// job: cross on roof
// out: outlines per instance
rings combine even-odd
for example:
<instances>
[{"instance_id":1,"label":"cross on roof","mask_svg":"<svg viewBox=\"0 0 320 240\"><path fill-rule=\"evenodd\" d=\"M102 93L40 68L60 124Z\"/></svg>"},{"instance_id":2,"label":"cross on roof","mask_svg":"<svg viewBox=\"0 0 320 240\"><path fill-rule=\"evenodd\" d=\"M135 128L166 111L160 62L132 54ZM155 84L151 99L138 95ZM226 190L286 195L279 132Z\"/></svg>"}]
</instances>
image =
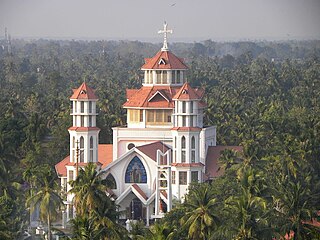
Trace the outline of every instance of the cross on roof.
<instances>
[{"instance_id":1,"label":"cross on roof","mask_svg":"<svg viewBox=\"0 0 320 240\"><path fill-rule=\"evenodd\" d=\"M159 30L158 33L161 34L163 33L164 35L164 39L163 46L161 50L164 51L168 51L167 37L167 33L171 33L172 35L173 31L172 30L168 30L167 28L167 24L168 23L164 22L164 28L163 30Z\"/></svg>"}]
</instances>

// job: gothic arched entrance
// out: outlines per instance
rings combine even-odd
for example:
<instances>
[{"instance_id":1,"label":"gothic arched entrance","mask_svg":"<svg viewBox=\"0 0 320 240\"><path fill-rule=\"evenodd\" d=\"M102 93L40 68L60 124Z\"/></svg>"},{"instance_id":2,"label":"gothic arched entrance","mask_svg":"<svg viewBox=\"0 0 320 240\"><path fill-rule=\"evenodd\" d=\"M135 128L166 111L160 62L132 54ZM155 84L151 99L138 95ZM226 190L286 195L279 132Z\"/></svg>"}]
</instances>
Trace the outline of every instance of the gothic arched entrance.
<instances>
[{"instance_id":1,"label":"gothic arched entrance","mask_svg":"<svg viewBox=\"0 0 320 240\"><path fill-rule=\"evenodd\" d=\"M143 219L143 215L142 210L143 212L142 203L138 198L136 198L131 201L130 211L131 213L131 219L135 220L139 220Z\"/></svg>"}]
</instances>

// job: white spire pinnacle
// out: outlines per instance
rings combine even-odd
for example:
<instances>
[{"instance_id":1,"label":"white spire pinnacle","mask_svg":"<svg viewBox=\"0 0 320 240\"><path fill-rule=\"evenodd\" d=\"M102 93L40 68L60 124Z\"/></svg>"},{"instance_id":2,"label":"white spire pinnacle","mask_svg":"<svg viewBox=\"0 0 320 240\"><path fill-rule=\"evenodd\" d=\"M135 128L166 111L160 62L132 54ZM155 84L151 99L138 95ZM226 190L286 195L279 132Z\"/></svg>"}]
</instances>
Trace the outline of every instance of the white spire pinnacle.
<instances>
[{"instance_id":1,"label":"white spire pinnacle","mask_svg":"<svg viewBox=\"0 0 320 240\"><path fill-rule=\"evenodd\" d=\"M164 51L168 51L167 37L167 33L171 33L172 35L173 31L172 30L168 30L167 28L167 24L168 23L164 22L164 28L163 30L159 30L158 33L160 34L164 34L164 39L163 46L161 50Z\"/></svg>"}]
</instances>

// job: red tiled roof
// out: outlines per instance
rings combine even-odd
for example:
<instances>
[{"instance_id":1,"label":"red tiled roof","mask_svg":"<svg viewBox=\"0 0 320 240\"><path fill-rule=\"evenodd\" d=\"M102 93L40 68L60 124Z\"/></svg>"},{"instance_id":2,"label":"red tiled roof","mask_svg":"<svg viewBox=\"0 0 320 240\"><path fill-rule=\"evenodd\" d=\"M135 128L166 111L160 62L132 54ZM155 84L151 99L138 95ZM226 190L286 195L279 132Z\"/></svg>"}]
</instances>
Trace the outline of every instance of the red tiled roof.
<instances>
[{"instance_id":1,"label":"red tiled roof","mask_svg":"<svg viewBox=\"0 0 320 240\"><path fill-rule=\"evenodd\" d=\"M86 131L93 131L100 130L100 128L96 127L73 127L75 126L71 127L67 130L74 130L79 132Z\"/></svg>"},{"instance_id":2,"label":"red tiled roof","mask_svg":"<svg viewBox=\"0 0 320 240\"><path fill-rule=\"evenodd\" d=\"M131 92L130 91L129 93L127 89L127 99L128 99L126 103L124 103L123 107L133 107L154 108L174 108L174 104L172 100L172 98L176 93L179 89L179 87L160 86L156 86L148 87L144 86L139 89ZM165 98L161 96L151 98L156 92L160 92Z\"/></svg>"},{"instance_id":3,"label":"red tiled roof","mask_svg":"<svg viewBox=\"0 0 320 240\"><path fill-rule=\"evenodd\" d=\"M146 195L143 191L137 184L133 184L132 187L146 200L147 200L147 196Z\"/></svg>"},{"instance_id":4,"label":"red tiled roof","mask_svg":"<svg viewBox=\"0 0 320 240\"><path fill-rule=\"evenodd\" d=\"M159 86L144 86L139 89L127 89L127 102L122 106L125 107L154 108L174 108L174 103L173 99L186 100L200 100L205 92L201 89L193 89L187 82L181 87ZM202 108L206 106L206 105L203 101L199 101L199 107Z\"/></svg>"},{"instance_id":5,"label":"red tiled roof","mask_svg":"<svg viewBox=\"0 0 320 240\"><path fill-rule=\"evenodd\" d=\"M98 99L96 95L95 94L94 90L91 88L85 83L85 82L81 84L81 86L77 89L73 89L73 94L70 98L71 100L75 99L80 100L78 99L90 100L88 99L96 100Z\"/></svg>"},{"instance_id":6,"label":"red tiled roof","mask_svg":"<svg viewBox=\"0 0 320 240\"><path fill-rule=\"evenodd\" d=\"M98 160L102 165L102 169L104 168L112 162L113 158L113 145L111 144L99 144L98 147Z\"/></svg>"},{"instance_id":7,"label":"red tiled roof","mask_svg":"<svg viewBox=\"0 0 320 240\"><path fill-rule=\"evenodd\" d=\"M179 167L201 167L205 166L201 163L173 163L170 165L174 166Z\"/></svg>"},{"instance_id":8,"label":"red tiled roof","mask_svg":"<svg viewBox=\"0 0 320 240\"><path fill-rule=\"evenodd\" d=\"M197 131L201 131L201 128L197 127L173 127L175 128L171 128L171 130L184 131L195 131L193 132Z\"/></svg>"},{"instance_id":9,"label":"red tiled roof","mask_svg":"<svg viewBox=\"0 0 320 240\"><path fill-rule=\"evenodd\" d=\"M173 98L173 99L184 100L200 100L202 96L201 95L199 96L197 91L191 87L189 83L186 82L180 89ZM203 91L199 91L200 94L203 94Z\"/></svg>"},{"instance_id":10,"label":"red tiled roof","mask_svg":"<svg viewBox=\"0 0 320 240\"><path fill-rule=\"evenodd\" d=\"M135 94L139 89L126 89L126 95L127 99L131 98L131 96Z\"/></svg>"},{"instance_id":11,"label":"red tiled roof","mask_svg":"<svg viewBox=\"0 0 320 240\"><path fill-rule=\"evenodd\" d=\"M106 166L112 162L113 157L112 144L99 144L98 147L98 161L99 165L102 165L101 168L105 168ZM55 168L57 173L59 177L66 177L67 175L66 165L67 166L74 166L77 164L73 162L70 162L70 156L67 156L67 157L55 165ZM79 163L79 166L83 166L87 165L87 163Z\"/></svg>"},{"instance_id":12,"label":"red tiled roof","mask_svg":"<svg viewBox=\"0 0 320 240\"><path fill-rule=\"evenodd\" d=\"M166 145L159 141L140 146L137 147L137 149L144 153L146 155L153 160L156 161L157 159L156 160L157 155L157 151L158 149L164 153L171 149Z\"/></svg>"},{"instance_id":13,"label":"red tiled roof","mask_svg":"<svg viewBox=\"0 0 320 240\"><path fill-rule=\"evenodd\" d=\"M78 164L79 167L83 167L87 165L88 165L88 163L80 162ZM76 166L76 163L74 162L70 162L65 165L66 166ZM98 162L98 163L95 164L101 165L102 164Z\"/></svg>"},{"instance_id":14,"label":"red tiled roof","mask_svg":"<svg viewBox=\"0 0 320 240\"><path fill-rule=\"evenodd\" d=\"M144 69L187 69L187 66L186 66L181 58L179 58L169 51L160 51L152 58L146 58L145 60L145 64L141 67L142 71ZM161 59L164 61L164 64L159 64Z\"/></svg>"},{"instance_id":15,"label":"red tiled roof","mask_svg":"<svg viewBox=\"0 0 320 240\"><path fill-rule=\"evenodd\" d=\"M67 175L66 164L70 162L70 156L65 157L62 161L61 161L55 165L55 169L59 177L66 177Z\"/></svg>"},{"instance_id":16,"label":"red tiled roof","mask_svg":"<svg viewBox=\"0 0 320 240\"><path fill-rule=\"evenodd\" d=\"M218 164L218 160L220 157L222 151L227 149L231 149L237 151L242 151L242 147L238 146L209 146L208 149L206 159L206 168L205 173L208 178L218 177L222 175L223 175L224 171Z\"/></svg>"}]
</instances>

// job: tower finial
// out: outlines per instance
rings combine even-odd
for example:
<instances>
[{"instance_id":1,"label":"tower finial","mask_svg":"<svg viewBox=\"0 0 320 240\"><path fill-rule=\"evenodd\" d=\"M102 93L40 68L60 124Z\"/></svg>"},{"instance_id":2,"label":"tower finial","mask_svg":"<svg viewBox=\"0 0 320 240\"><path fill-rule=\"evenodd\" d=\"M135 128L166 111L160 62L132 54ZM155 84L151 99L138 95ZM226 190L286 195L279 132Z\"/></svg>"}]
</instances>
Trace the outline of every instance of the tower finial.
<instances>
[{"instance_id":1,"label":"tower finial","mask_svg":"<svg viewBox=\"0 0 320 240\"><path fill-rule=\"evenodd\" d=\"M167 24L168 23L164 22L164 28L163 30L159 30L158 33L160 34L164 34L164 39L163 46L161 50L164 51L168 51L167 37L167 33L171 33L172 35L173 31L172 30L168 30L167 28Z\"/></svg>"}]
</instances>

